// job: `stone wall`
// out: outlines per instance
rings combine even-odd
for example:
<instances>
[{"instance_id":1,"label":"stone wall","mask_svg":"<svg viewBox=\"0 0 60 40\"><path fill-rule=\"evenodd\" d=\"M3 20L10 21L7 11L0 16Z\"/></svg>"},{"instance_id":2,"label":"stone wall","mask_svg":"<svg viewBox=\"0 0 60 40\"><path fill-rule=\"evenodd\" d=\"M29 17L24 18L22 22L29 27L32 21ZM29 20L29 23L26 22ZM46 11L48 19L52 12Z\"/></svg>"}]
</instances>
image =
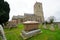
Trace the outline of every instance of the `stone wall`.
<instances>
[{"instance_id":1,"label":"stone wall","mask_svg":"<svg viewBox=\"0 0 60 40\"><path fill-rule=\"evenodd\" d=\"M16 20L11 20L13 21L9 21L5 27L6 28L10 28L17 27L18 21Z\"/></svg>"},{"instance_id":2,"label":"stone wall","mask_svg":"<svg viewBox=\"0 0 60 40\"><path fill-rule=\"evenodd\" d=\"M33 14L31 15L32 14L26 15L28 14L24 15L24 21L36 21L41 22L42 21L40 17L41 16L37 16Z\"/></svg>"}]
</instances>

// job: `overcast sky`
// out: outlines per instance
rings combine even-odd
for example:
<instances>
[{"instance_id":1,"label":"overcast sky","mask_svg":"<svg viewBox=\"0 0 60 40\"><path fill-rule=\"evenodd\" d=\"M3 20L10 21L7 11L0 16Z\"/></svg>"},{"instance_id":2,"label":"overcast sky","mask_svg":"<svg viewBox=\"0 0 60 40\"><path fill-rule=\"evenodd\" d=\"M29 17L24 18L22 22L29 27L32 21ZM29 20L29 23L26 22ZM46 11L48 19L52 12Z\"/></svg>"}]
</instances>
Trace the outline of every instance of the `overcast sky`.
<instances>
[{"instance_id":1,"label":"overcast sky","mask_svg":"<svg viewBox=\"0 0 60 40\"><path fill-rule=\"evenodd\" d=\"M60 0L4 0L7 1L10 5L10 10L11 8L10 13L10 21L13 15L24 15L24 13L29 13L33 14L34 13L34 9L33 11L34 7L33 7L36 2L40 2L44 5L42 5L43 7L43 11L45 19L50 16L55 16L57 18L55 19L60 19Z\"/></svg>"}]
</instances>

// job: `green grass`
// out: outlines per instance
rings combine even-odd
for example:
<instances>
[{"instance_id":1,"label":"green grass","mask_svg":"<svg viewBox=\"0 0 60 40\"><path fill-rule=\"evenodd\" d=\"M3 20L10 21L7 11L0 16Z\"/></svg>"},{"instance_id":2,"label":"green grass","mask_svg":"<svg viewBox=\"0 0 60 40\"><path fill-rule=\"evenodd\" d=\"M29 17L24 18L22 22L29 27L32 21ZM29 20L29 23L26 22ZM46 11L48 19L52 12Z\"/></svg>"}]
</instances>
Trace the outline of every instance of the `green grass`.
<instances>
[{"instance_id":1,"label":"green grass","mask_svg":"<svg viewBox=\"0 0 60 40\"><path fill-rule=\"evenodd\" d=\"M40 25L39 28L41 28L42 32L42 33L32 37L26 40L60 40L60 30L56 28L58 27L56 26L55 25L56 30L55 31L47 30L42 28L42 25ZM21 36L20 35L20 34L24 27L22 24L19 24L17 28L8 29L4 29L7 40L23 40Z\"/></svg>"},{"instance_id":2,"label":"green grass","mask_svg":"<svg viewBox=\"0 0 60 40\"><path fill-rule=\"evenodd\" d=\"M23 25L21 23L20 26L19 24L17 28L7 29L5 29L5 32L7 40L22 40L21 36L20 35L21 32L23 28Z\"/></svg>"}]
</instances>

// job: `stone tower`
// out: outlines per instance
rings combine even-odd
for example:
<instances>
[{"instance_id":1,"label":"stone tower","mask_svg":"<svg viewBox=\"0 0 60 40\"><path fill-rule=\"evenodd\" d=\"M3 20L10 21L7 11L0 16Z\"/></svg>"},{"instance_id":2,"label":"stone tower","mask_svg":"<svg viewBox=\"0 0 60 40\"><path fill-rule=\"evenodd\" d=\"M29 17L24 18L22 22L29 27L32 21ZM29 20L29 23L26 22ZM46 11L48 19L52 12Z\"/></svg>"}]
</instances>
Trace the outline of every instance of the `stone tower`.
<instances>
[{"instance_id":1,"label":"stone tower","mask_svg":"<svg viewBox=\"0 0 60 40\"><path fill-rule=\"evenodd\" d=\"M42 7L42 3L38 2L36 2L34 6L34 13L35 15L40 16L41 20L42 23L44 20L43 10Z\"/></svg>"}]
</instances>

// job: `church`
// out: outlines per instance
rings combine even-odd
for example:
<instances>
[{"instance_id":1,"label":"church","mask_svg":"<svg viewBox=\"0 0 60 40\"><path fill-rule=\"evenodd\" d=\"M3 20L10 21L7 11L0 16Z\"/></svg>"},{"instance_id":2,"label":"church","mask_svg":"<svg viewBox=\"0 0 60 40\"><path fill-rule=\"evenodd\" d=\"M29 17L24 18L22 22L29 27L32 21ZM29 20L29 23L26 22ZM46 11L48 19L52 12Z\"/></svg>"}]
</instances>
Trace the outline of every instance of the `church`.
<instances>
[{"instance_id":1,"label":"church","mask_svg":"<svg viewBox=\"0 0 60 40\"><path fill-rule=\"evenodd\" d=\"M43 12L42 3L38 2L37 1L34 5L34 14L26 13L24 13L24 16L19 15L17 16L13 16L12 18L13 24L14 22L18 24L23 22L26 21L37 21L41 23L44 21L44 16Z\"/></svg>"}]
</instances>

